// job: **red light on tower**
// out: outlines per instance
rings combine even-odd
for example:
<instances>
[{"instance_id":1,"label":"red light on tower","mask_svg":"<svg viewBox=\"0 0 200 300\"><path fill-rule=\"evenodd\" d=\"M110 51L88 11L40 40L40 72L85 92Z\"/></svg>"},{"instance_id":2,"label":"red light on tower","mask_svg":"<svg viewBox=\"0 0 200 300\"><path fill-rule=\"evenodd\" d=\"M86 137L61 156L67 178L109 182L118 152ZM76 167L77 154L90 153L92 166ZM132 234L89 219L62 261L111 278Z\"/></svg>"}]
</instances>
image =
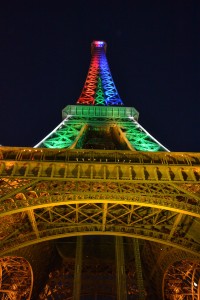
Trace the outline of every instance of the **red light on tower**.
<instances>
[{"instance_id":1,"label":"red light on tower","mask_svg":"<svg viewBox=\"0 0 200 300\"><path fill-rule=\"evenodd\" d=\"M105 41L93 41L91 45L91 49L92 51L96 48L104 48L105 53L106 51L107 45Z\"/></svg>"}]
</instances>

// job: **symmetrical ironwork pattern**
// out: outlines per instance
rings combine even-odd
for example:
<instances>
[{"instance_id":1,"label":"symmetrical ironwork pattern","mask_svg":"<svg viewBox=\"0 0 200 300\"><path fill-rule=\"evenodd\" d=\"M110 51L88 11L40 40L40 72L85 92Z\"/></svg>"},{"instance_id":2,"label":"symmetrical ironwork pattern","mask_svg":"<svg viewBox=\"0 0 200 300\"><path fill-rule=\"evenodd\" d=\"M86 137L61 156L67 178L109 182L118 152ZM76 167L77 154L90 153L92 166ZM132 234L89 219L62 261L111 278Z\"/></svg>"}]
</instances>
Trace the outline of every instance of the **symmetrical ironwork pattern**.
<instances>
[{"instance_id":1,"label":"symmetrical ironwork pattern","mask_svg":"<svg viewBox=\"0 0 200 300\"><path fill-rule=\"evenodd\" d=\"M92 48L92 55L91 62L85 84L81 94L76 104L89 105L123 105L123 103L119 96L111 75L105 52L106 50L106 43L103 41L94 41L91 46Z\"/></svg>"},{"instance_id":2,"label":"symmetrical ironwork pattern","mask_svg":"<svg viewBox=\"0 0 200 300\"><path fill-rule=\"evenodd\" d=\"M117 140L117 144L113 142L113 149L120 149L124 147L129 150L146 151L166 151L167 149L156 140L137 122L138 116L138 112L134 109L119 107L116 109L117 106L122 106L123 102L120 98L111 75L105 53L106 47L106 43L102 41L94 41L92 44L92 58L85 84L82 92L77 102L81 107L80 109L70 106L63 110L63 116L64 120L49 134L39 143L34 147L53 148L57 149L70 148L77 148L81 149L88 148L88 144L85 141L90 127L95 128L96 132L102 130L109 132L107 138L113 140ZM99 149L102 149L99 139L95 143L95 148L100 147ZM103 148L107 149L105 142ZM96 107L95 109L91 109L91 106ZM105 135L101 137L106 140ZM89 145L93 148L94 145Z\"/></svg>"},{"instance_id":3,"label":"symmetrical ironwork pattern","mask_svg":"<svg viewBox=\"0 0 200 300\"><path fill-rule=\"evenodd\" d=\"M199 228L198 220L200 213L199 203L200 197L199 175L200 171L198 164L199 155L192 153L183 154L175 153L148 153L124 151L67 150L31 149L24 149L2 148L1 175L1 213L2 221L8 222L6 218L15 217L15 221L11 220L8 228L3 229L1 248L2 252L7 252L12 248L18 248L29 244L59 237L86 234L114 234L143 238L154 241L161 241L165 244L171 245L198 254L200 247L200 242L196 232Z\"/></svg>"},{"instance_id":4,"label":"symmetrical ironwork pattern","mask_svg":"<svg viewBox=\"0 0 200 300\"><path fill-rule=\"evenodd\" d=\"M76 148L83 149L88 147L84 144L88 131L88 127L96 128L96 132L104 129L104 131L110 131L109 139L114 141L118 139L118 145L113 146L113 150L119 148L121 144L126 144L125 148L130 150L145 151L149 151L153 152L158 151L167 151L167 149L148 133L136 120L138 115L136 111L132 111L130 116L130 111L128 108L120 107L117 110L111 109L113 107L97 107L94 111L90 107L86 107L81 106L79 110L74 107L65 108L64 115L65 119L47 136L35 147L54 148L58 149L69 148ZM99 143L95 148L100 147ZM103 136L105 141L106 136Z\"/></svg>"},{"instance_id":5,"label":"symmetrical ironwork pattern","mask_svg":"<svg viewBox=\"0 0 200 300\"><path fill-rule=\"evenodd\" d=\"M30 265L24 258L20 257L10 257L6 257L0 258L0 299L5 300L21 300L25 299L29 300L31 296L33 284L33 277L32 270Z\"/></svg>"}]
</instances>

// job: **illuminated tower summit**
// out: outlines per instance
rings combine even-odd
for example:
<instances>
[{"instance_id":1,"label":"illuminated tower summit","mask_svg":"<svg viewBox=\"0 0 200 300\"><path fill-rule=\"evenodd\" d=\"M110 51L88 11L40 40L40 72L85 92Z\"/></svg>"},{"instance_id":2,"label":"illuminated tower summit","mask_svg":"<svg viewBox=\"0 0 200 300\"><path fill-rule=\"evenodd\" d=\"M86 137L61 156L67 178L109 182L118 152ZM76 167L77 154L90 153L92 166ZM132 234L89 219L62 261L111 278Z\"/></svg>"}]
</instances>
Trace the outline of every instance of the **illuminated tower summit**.
<instances>
[{"instance_id":1,"label":"illuminated tower summit","mask_svg":"<svg viewBox=\"0 0 200 300\"><path fill-rule=\"evenodd\" d=\"M110 106L123 105L123 103L119 96L112 78L108 63L106 57L106 43L102 41L94 41L91 46L91 52L92 56L91 63L88 74L82 93L77 102L77 104L88 105L103 105Z\"/></svg>"},{"instance_id":2,"label":"illuminated tower summit","mask_svg":"<svg viewBox=\"0 0 200 300\"><path fill-rule=\"evenodd\" d=\"M200 299L200 183L200 153L180 153L170 152L145 130L138 122L139 114L135 108L124 106L113 81L106 56L106 43L102 41L94 41L91 46L91 62L84 86L76 105L69 105L62 110L63 121L49 134L33 148L1 147L0 158L1 189L0 230L0 299L71 299L75 300L104 299L130 300L135 299L189 299L193 300Z\"/></svg>"},{"instance_id":3,"label":"illuminated tower summit","mask_svg":"<svg viewBox=\"0 0 200 300\"><path fill-rule=\"evenodd\" d=\"M167 149L163 146L142 128L137 121L139 115L136 109L124 107L123 103L114 84L106 57L106 43L102 41L94 41L91 46L91 50L92 58L85 84L76 106L68 105L63 111L63 122L49 134L46 138L36 145L36 147L82 149L88 148L105 149L118 149L144 151L166 151Z\"/></svg>"}]
</instances>

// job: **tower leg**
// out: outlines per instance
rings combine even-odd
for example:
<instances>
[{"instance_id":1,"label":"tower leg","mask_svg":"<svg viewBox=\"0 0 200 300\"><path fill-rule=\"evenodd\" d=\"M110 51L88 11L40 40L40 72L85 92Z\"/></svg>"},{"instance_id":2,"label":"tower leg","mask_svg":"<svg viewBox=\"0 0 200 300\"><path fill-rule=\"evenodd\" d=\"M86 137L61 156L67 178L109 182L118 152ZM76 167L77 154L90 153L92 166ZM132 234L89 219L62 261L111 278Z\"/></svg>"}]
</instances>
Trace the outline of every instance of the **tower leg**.
<instances>
[{"instance_id":1,"label":"tower leg","mask_svg":"<svg viewBox=\"0 0 200 300\"><path fill-rule=\"evenodd\" d=\"M115 241L116 262L116 277L117 295L117 300L127 300L127 296L126 277L125 268L124 257L123 238L123 237L116 236Z\"/></svg>"},{"instance_id":2,"label":"tower leg","mask_svg":"<svg viewBox=\"0 0 200 300\"><path fill-rule=\"evenodd\" d=\"M138 299L140 300L144 300L145 298L145 292L143 280L142 271L141 261L140 254L138 239L133 239L133 245L135 261L136 275L137 282L137 286L139 293Z\"/></svg>"},{"instance_id":3,"label":"tower leg","mask_svg":"<svg viewBox=\"0 0 200 300\"><path fill-rule=\"evenodd\" d=\"M81 279L82 263L82 259L83 241L83 237L81 236L77 236L76 251L76 256L74 276L73 293L73 300L80 300L81 288Z\"/></svg>"}]
</instances>

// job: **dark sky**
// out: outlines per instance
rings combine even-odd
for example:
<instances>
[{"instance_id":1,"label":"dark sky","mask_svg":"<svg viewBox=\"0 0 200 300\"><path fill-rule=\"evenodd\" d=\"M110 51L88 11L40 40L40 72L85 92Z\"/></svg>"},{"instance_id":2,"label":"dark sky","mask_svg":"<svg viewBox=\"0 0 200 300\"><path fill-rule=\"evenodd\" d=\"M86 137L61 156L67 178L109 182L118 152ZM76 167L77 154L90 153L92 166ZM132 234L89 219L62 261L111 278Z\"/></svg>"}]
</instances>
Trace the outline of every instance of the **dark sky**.
<instances>
[{"instance_id":1,"label":"dark sky","mask_svg":"<svg viewBox=\"0 0 200 300\"><path fill-rule=\"evenodd\" d=\"M171 151L200 151L200 82L200 2L191 0L155 1L116 0L48 1L23 1L2 1L0 5L0 116L0 144L7 146L34 146L61 122L61 110L67 105L75 103L81 92L87 73L90 61L90 45L93 40L104 40L108 43L107 56L110 67L116 86L125 106L134 106L140 113L139 123Z\"/></svg>"}]
</instances>

